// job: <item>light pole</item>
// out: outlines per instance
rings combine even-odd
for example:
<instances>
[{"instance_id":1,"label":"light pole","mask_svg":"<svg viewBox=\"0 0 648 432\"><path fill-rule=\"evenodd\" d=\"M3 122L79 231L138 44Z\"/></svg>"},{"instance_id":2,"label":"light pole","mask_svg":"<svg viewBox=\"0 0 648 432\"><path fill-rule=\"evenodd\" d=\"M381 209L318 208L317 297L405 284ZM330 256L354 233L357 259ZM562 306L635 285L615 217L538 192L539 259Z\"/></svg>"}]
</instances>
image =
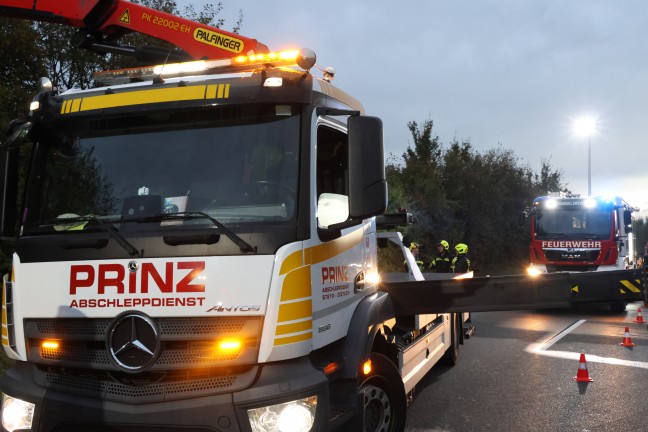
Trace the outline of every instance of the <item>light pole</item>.
<instances>
[{"instance_id":1,"label":"light pole","mask_svg":"<svg viewBox=\"0 0 648 432\"><path fill-rule=\"evenodd\" d=\"M593 118L584 116L575 120L573 126L574 130L578 135L583 136L587 136L588 142L588 196L591 196L591 136L597 129L597 123Z\"/></svg>"}]
</instances>

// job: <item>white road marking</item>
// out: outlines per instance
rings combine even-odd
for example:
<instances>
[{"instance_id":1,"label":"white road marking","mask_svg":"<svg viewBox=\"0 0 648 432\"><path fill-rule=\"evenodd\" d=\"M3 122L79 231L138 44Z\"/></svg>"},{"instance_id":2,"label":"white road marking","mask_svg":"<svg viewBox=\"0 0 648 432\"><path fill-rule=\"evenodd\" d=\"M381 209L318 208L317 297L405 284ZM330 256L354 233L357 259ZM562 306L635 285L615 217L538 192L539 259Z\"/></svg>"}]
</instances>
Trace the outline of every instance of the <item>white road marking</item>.
<instances>
[{"instance_id":1,"label":"white road marking","mask_svg":"<svg viewBox=\"0 0 648 432\"><path fill-rule=\"evenodd\" d=\"M564 351L560 351L548 350L551 346L570 333L587 320L580 320L575 323L561 332L539 343L532 343L524 349L529 353L552 357L573 360L580 360L580 353ZM639 368L648 369L648 362L622 360L617 358L603 357L592 355L586 353L586 360L589 362L601 363Z\"/></svg>"}]
</instances>

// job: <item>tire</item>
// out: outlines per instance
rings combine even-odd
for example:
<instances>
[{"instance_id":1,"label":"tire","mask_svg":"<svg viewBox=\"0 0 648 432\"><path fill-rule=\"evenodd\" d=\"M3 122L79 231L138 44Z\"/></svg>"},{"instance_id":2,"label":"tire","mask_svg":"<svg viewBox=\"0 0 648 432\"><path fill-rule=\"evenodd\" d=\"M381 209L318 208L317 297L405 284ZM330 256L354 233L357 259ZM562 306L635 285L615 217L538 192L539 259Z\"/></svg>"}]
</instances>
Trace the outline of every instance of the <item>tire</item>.
<instances>
[{"instance_id":1,"label":"tire","mask_svg":"<svg viewBox=\"0 0 648 432\"><path fill-rule=\"evenodd\" d=\"M374 352L371 356L372 370L370 375L365 377L358 389L358 400L361 405L352 430L368 432L397 432L404 431L406 411L406 397L401 377L393 363L387 357Z\"/></svg>"},{"instance_id":2,"label":"tire","mask_svg":"<svg viewBox=\"0 0 648 432\"><path fill-rule=\"evenodd\" d=\"M615 313L620 313L625 312L626 308L626 302L615 302L610 304L611 311Z\"/></svg>"},{"instance_id":3,"label":"tire","mask_svg":"<svg viewBox=\"0 0 648 432\"><path fill-rule=\"evenodd\" d=\"M462 331L462 326L460 316L459 314L451 314L451 319L452 323L451 330L451 346L447 349L442 358L442 363L448 366L453 366L457 364L459 357L460 336Z\"/></svg>"}]
</instances>

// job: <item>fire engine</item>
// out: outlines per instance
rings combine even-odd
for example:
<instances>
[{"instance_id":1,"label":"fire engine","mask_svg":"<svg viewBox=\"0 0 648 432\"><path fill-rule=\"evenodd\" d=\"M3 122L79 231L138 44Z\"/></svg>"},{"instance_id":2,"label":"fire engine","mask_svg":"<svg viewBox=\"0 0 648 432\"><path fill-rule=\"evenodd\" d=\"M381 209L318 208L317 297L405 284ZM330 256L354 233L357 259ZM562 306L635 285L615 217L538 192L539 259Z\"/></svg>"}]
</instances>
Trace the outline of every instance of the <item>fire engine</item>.
<instances>
[{"instance_id":1,"label":"fire engine","mask_svg":"<svg viewBox=\"0 0 648 432\"><path fill-rule=\"evenodd\" d=\"M634 260L633 212L638 210L618 196L609 197L598 196L586 197L569 193L553 192L546 196L535 198L528 214L530 221L530 265L528 269L529 274L564 272L617 272L628 268L628 262ZM620 292L628 295L628 300L638 299L641 289L640 280L621 277L618 282ZM611 304L614 310L624 311L626 302L615 302ZM612 280L611 285L616 285ZM618 273L614 273L614 279Z\"/></svg>"},{"instance_id":2,"label":"fire engine","mask_svg":"<svg viewBox=\"0 0 648 432\"><path fill-rule=\"evenodd\" d=\"M575 278L566 274L425 281L398 232L378 230L407 222L405 215L388 216L381 121L366 115L360 102L330 82L331 73L320 79L310 72L316 65L315 53L306 49L275 53L256 41L121 0L0 0L0 15L55 22L80 28L75 45L103 52L126 53L154 60L158 65L96 74L97 88L60 91L43 78L26 117L14 120L0 148L0 235L15 240L11 274L4 277L2 293L2 346L15 364L0 378L2 431L243 431L404 430L407 403L416 385L439 360L456 363L464 335L462 314L471 311L570 306ZM134 31L171 41L183 50L171 53L118 45L119 36ZM402 252L396 262L408 261L408 271L397 277L380 270L379 251L390 246Z\"/></svg>"}]
</instances>

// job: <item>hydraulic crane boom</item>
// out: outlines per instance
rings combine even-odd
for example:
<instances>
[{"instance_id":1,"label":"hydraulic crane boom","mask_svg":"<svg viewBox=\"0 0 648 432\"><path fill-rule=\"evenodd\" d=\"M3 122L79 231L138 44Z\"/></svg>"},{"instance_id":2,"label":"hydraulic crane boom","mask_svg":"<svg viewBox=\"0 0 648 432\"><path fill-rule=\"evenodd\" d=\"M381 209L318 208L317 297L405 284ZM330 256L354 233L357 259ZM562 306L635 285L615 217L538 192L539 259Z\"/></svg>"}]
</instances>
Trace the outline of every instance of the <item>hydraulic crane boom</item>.
<instances>
[{"instance_id":1,"label":"hydraulic crane boom","mask_svg":"<svg viewBox=\"0 0 648 432\"><path fill-rule=\"evenodd\" d=\"M131 48L115 45L113 41L126 34L135 32L147 35L169 42L186 52L188 59L208 59L229 58L234 56L268 52L268 48L255 40L130 2L122 0L0 0L0 16L20 18L36 21L58 23L80 28L81 32L72 40L75 45L99 51L110 52L133 53Z\"/></svg>"}]
</instances>

